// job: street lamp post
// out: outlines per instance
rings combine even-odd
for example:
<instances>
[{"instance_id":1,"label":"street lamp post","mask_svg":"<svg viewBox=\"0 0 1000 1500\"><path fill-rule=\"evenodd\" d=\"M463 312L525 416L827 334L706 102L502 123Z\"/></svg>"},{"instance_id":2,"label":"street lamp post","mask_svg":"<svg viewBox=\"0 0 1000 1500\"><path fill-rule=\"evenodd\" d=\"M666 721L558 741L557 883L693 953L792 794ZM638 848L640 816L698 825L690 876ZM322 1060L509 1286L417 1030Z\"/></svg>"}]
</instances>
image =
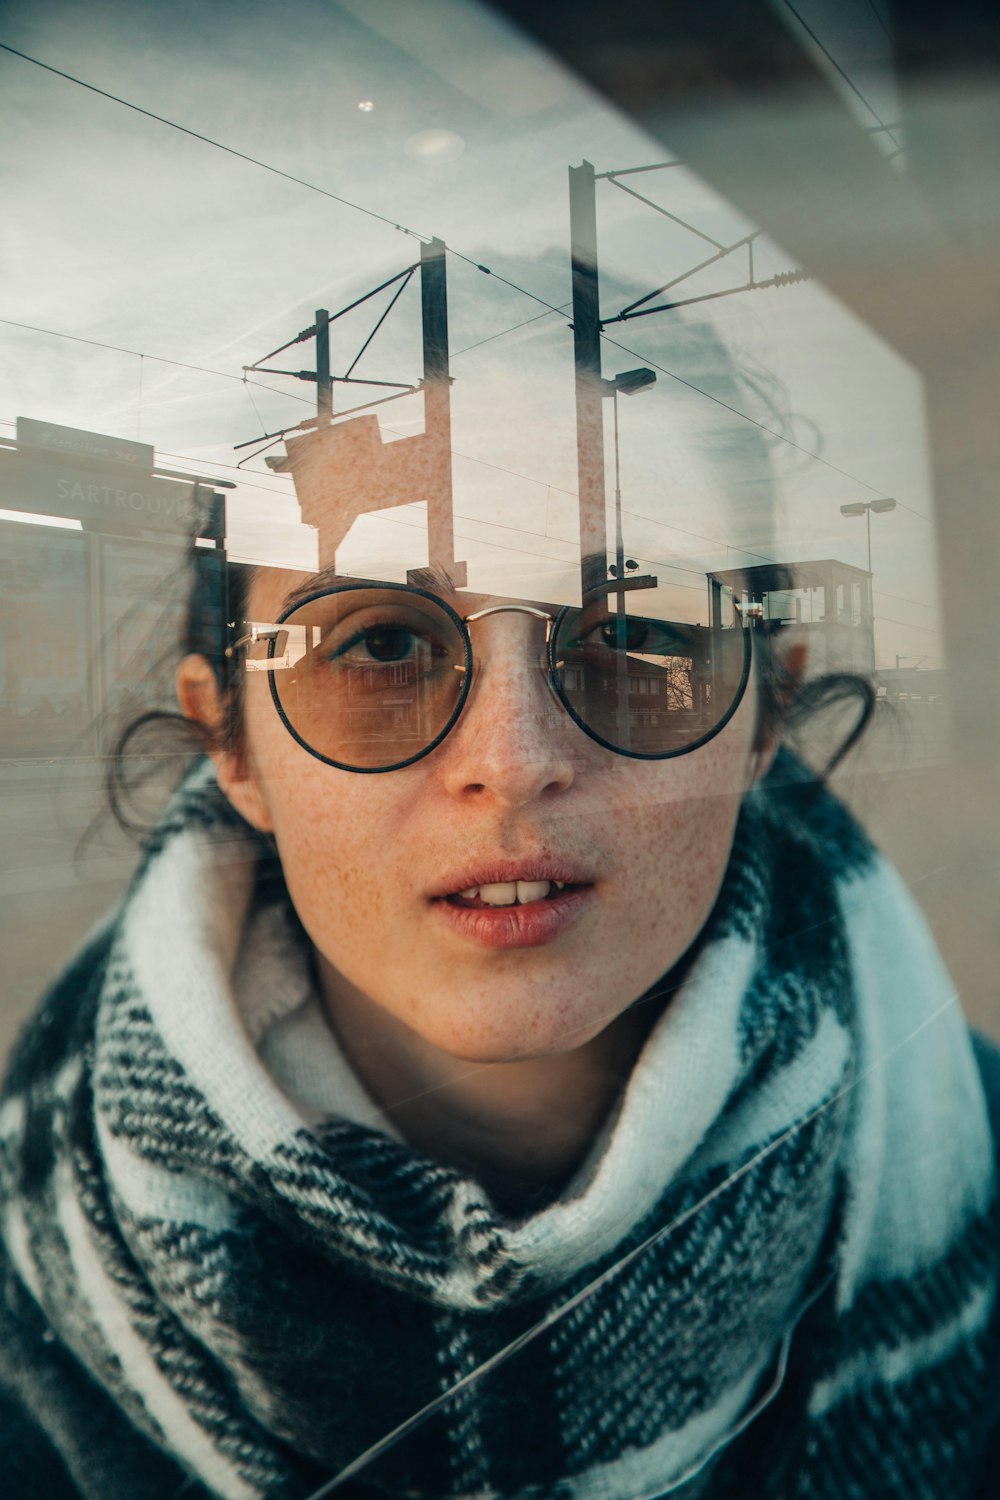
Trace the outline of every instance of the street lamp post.
<instances>
[{"instance_id":1,"label":"street lamp post","mask_svg":"<svg viewBox=\"0 0 1000 1500\"><path fill-rule=\"evenodd\" d=\"M866 520L869 600L869 616L871 631L871 651L873 668L875 664L874 599L872 573L870 516L872 512L885 513L896 509L896 499L889 497L881 497L871 501L850 503L840 506L840 513L846 517L859 517L863 514Z\"/></svg>"},{"instance_id":2,"label":"street lamp post","mask_svg":"<svg viewBox=\"0 0 1000 1500\"><path fill-rule=\"evenodd\" d=\"M870 580L872 571L871 562L871 541L870 518L871 512L883 513L895 510L897 502L894 498L882 497L868 502L854 502L840 506L840 513L846 517L858 517L864 514L866 519L868 571Z\"/></svg>"},{"instance_id":3,"label":"street lamp post","mask_svg":"<svg viewBox=\"0 0 1000 1500\"><path fill-rule=\"evenodd\" d=\"M616 528L615 549L615 577L621 580L625 576L622 522L622 505L620 475L620 459L618 409L618 394L631 396L649 388L656 382L656 373L648 368L642 367L621 373L603 383L603 394L612 396L613 406L614 457L615 471L615 524Z\"/></svg>"},{"instance_id":4,"label":"street lamp post","mask_svg":"<svg viewBox=\"0 0 1000 1500\"><path fill-rule=\"evenodd\" d=\"M623 533L618 407L618 395L631 396L649 388L657 381L653 369L642 367L620 373L613 378L602 382L602 395L612 397L613 416L615 481L615 563L611 569L616 585L617 693L617 713L619 733L626 737L621 741L627 744L628 726L628 658L626 652L627 628L625 609L625 594L633 588L648 586L648 579L627 579L625 574L635 568L635 563L625 559Z\"/></svg>"}]
</instances>

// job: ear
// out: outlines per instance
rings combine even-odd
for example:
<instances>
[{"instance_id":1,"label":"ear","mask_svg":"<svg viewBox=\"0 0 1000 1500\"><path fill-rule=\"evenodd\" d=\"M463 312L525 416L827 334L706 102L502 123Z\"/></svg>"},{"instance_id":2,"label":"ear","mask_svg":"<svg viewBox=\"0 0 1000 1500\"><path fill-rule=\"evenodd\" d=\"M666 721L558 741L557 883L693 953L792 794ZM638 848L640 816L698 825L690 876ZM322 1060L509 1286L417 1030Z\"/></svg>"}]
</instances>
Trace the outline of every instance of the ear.
<instances>
[{"instance_id":1,"label":"ear","mask_svg":"<svg viewBox=\"0 0 1000 1500\"><path fill-rule=\"evenodd\" d=\"M176 674L176 692L182 715L205 730L211 757L215 765L220 788L239 813L260 832L273 832L272 818L245 747L228 747L225 726L227 706L210 662L201 654L188 654L180 661Z\"/></svg>"},{"instance_id":2,"label":"ear","mask_svg":"<svg viewBox=\"0 0 1000 1500\"><path fill-rule=\"evenodd\" d=\"M809 650L807 640L793 627L782 631L770 643L774 684L773 690L779 714L783 713L795 695L803 679L808 663ZM751 785L761 779L770 769L781 743L780 722L766 731L755 743L751 774Z\"/></svg>"}]
</instances>

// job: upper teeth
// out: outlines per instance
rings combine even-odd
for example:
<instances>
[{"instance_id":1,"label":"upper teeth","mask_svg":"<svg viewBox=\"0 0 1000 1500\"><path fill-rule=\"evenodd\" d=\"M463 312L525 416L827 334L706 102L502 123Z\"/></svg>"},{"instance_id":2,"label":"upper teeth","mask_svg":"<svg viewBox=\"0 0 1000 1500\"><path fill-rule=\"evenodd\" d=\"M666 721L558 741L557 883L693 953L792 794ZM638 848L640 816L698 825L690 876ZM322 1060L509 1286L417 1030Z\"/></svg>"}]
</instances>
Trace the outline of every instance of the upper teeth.
<instances>
[{"instance_id":1,"label":"upper teeth","mask_svg":"<svg viewBox=\"0 0 1000 1500\"><path fill-rule=\"evenodd\" d=\"M563 889L565 882L558 881L519 881L513 882L500 882L474 886L460 892L462 898L471 900L478 896L484 903L493 906L525 904L545 898L553 885L558 889Z\"/></svg>"}]
</instances>

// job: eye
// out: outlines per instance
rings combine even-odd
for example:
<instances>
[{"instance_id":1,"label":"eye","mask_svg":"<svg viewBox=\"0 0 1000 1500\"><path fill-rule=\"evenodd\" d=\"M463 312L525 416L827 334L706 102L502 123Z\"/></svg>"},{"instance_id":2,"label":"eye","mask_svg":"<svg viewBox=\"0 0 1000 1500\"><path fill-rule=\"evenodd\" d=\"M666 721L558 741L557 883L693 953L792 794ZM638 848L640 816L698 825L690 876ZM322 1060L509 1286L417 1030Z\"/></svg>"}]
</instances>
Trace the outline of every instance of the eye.
<instances>
[{"instance_id":1,"label":"eye","mask_svg":"<svg viewBox=\"0 0 1000 1500\"><path fill-rule=\"evenodd\" d=\"M317 659L328 667L351 669L406 666L425 674L433 670L453 653L432 620L418 618L411 609L401 619L400 612L393 611L360 622L349 618L339 623L324 634L318 645Z\"/></svg>"},{"instance_id":2,"label":"eye","mask_svg":"<svg viewBox=\"0 0 1000 1500\"><path fill-rule=\"evenodd\" d=\"M581 620L569 650L607 650L611 652L662 658L691 655L692 640L682 627L638 616L627 616L620 620L617 616L606 616L587 628Z\"/></svg>"},{"instance_id":3,"label":"eye","mask_svg":"<svg viewBox=\"0 0 1000 1500\"><path fill-rule=\"evenodd\" d=\"M640 652L649 649L649 644L652 633L650 623L640 618L626 617L623 621L613 618L606 621L599 629L600 644L615 650L624 650L628 652Z\"/></svg>"},{"instance_id":4,"label":"eye","mask_svg":"<svg viewBox=\"0 0 1000 1500\"><path fill-rule=\"evenodd\" d=\"M414 632L397 625L371 626L359 633L333 654L350 658L365 652L372 661L383 663L398 663L412 656L419 644L428 645L426 641L419 641Z\"/></svg>"}]
</instances>

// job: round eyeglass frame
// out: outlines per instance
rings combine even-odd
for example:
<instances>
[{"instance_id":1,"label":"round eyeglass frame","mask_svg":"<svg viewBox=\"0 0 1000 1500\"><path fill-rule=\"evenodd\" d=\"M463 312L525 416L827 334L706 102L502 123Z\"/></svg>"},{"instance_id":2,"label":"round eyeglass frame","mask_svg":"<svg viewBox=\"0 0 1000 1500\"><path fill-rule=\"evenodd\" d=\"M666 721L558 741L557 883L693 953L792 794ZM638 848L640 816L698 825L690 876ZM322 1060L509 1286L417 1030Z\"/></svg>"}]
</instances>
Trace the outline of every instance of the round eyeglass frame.
<instances>
[{"instance_id":1,"label":"round eyeglass frame","mask_svg":"<svg viewBox=\"0 0 1000 1500\"><path fill-rule=\"evenodd\" d=\"M749 681L752 655L751 628L740 615L744 654L740 679L732 700L723 716L704 734L684 747L660 752L641 752L620 748L587 725L567 699L560 680L556 654L560 623L578 606L564 605L553 615L534 606L514 602L491 606L463 617L441 596L408 584L388 582L344 584L318 590L299 599L282 612L274 626L279 627L301 609L319 599L343 593L392 591L427 600L452 620L463 643L465 659L463 680L454 708L440 732L420 752L385 766L356 766L335 759L314 748L297 732L282 704L274 670L268 672L271 696L282 723L295 741L313 757L330 766L356 774L380 774L402 769L423 759L441 744L460 718L473 684L476 664L468 625L483 617L500 612L522 612L547 622L546 642L547 682L562 708L589 739L618 756L640 761L663 761L686 755L710 741L727 725L742 702ZM267 660L276 658L276 635L269 636Z\"/></svg>"}]
</instances>

